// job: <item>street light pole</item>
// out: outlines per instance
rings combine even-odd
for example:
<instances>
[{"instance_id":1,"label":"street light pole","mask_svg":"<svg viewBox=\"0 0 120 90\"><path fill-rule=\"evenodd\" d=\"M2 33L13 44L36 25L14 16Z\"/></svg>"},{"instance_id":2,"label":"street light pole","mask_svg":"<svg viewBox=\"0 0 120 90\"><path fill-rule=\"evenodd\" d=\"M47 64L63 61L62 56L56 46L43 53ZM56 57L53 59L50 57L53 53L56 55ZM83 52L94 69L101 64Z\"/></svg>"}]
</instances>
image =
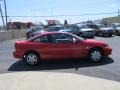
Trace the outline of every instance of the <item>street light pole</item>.
<instances>
[{"instance_id":1,"label":"street light pole","mask_svg":"<svg viewBox=\"0 0 120 90\"><path fill-rule=\"evenodd\" d=\"M6 0L4 0L4 4L5 10L5 15L6 25L6 29L8 32L7 23L8 23L7 16L7 9L6 4Z\"/></svg>"},{"instance_id":2,"label":"street light pole","mask_svg":"<svg viewBox=\"0 0 120 90\"><path fill-rule=\"evenodd\" d=\"M2 8L1 7L1 3L0 5L0 12L3 24L4 29L6 32L5 24L3 16Z\"/></svg>"},{"instance_id":3,"label":"street light pole","mask_svg":"<svg viewBox=\"0 0 120 90\"><path fill-rule=\"evenodd\" d=\"M118 24L120 21L120 10L118 10Z\"/></svg>"}]
</instances>

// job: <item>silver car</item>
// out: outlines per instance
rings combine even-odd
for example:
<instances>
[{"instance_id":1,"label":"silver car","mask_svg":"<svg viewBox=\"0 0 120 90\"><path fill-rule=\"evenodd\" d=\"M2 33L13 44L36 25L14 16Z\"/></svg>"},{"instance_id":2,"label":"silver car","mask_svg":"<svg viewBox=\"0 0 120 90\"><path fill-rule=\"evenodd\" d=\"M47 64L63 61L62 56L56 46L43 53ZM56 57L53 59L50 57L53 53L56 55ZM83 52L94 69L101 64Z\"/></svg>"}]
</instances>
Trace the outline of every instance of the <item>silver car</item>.
<instances>
[{"instance_id":1,"label":"silver car","mask_svg":"<svg viewBox=\"0 0 120 90\"><path fill-rule=\"evenodd\" d=\"M80 26L79 29L80 27L79 33L80 31L79 36L84 37L89 37L93 38L95 35L95 30L91 28L90 28L87 26Z\"/></svg>"}]
</instances>

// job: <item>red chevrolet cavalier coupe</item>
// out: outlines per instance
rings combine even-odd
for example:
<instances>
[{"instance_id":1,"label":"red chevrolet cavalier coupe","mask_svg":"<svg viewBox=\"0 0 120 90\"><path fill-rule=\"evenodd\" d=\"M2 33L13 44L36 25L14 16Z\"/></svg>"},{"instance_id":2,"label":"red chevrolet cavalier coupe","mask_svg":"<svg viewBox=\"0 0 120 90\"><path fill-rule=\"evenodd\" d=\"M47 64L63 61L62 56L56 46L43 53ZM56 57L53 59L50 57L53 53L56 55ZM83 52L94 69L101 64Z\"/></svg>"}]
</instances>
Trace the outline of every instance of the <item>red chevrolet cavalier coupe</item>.
<instances>
[{"instance_id":1,"label":"red chevrolet cavalier coupe","mask_svg":"<svg viewBox=\"0 0 120 90\"><path fill-rule=\"evenodd\" d=\"M104 57L110 55L112 53L112 49L105 43L98 41L90 39L84 39L72 34L65 32L46 32L24 41L16 41L15 44L15 52L13 52L14 57L24 60L27 64L31 65L35 65L39 63L42 60L64 59L69 58L83 58L87 57L90 60L95 62L100 61Z\"/></svg>"}]
</instances>

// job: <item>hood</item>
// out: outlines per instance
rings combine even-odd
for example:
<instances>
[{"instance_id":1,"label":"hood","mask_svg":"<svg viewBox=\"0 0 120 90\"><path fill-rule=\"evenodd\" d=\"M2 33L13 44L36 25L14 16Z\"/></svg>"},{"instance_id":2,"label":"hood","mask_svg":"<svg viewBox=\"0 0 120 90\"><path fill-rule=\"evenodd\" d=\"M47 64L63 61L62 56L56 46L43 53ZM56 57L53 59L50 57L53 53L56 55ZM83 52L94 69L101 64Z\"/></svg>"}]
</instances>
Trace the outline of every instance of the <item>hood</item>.
<instances>
[{"instance_id":1,"label":"hood","mask_svg":"<svg viewBox=\"0 0 120 90\"><path fill-rule=\"evenodd\" d=\"M106 28L101 28L99 29L106 30L112 30L112 28L110 27L104 27Z\"/></svg>"},{"instance_id":2,"label":"hood","mask_svg":"<svg viewBox=\"0 0 120 90\"><path fill-rule=\"evenodd\" d=\"M94 39L85 39L84 42L86 42L88 44L99 45L106 46L107 44L105 42L96 40Z\"/></svg>"},{"instance_id":3,"label":"hood","mask_svg":"<svg viewBox=\"0 0 120 90\"><path fill-rule=\"evenodd\" d=\"M73 31L68 29L67 29L65 30L59 30L59 32L67 32L71 33Z\"/></svg>"},{"instance_id":4,"label":"hood","mask_svg":"<svg viewBox=\"0 0 120 90\"><path fill-rule=\"evenodd\" d=\"M94 31L94 29L88 28L83 28L79 30L83 31Z\"/></svg>"}]
</instances>

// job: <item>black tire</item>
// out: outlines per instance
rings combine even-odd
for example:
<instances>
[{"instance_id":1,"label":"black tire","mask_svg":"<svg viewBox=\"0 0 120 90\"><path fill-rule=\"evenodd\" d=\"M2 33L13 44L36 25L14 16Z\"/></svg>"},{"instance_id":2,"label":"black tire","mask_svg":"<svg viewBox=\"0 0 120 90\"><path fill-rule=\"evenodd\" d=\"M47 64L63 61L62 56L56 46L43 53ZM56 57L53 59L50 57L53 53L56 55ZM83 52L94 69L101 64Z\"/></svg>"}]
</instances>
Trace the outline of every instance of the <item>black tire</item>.
<instances>
[{"instance_id":1,"label":"black tire","mask_svg":"<svg viewBox=\"0 0 120 90\"><path fill-rule=\"evenodd\" d=\"M40 57L37 53L33 52L29 52L25 54L24 62L28 65L33 66L38 65L40 62Z\"/></svg>"},{"instance_id":2,"label":"black tire","mask_svg":"<svg viewBox=\"0 0 120 90\"><path fill-rule=\"evenodd\" d=\"M112 34L109 34L109 37L112 37Z\"/></svg>"},{"instance_id":3,"label":"black tire","mask_svg":"<svg viewBox=\"0 0 120 90\"><path fill-rule=\"evenodd\" d=\"M103 37L104 36L103 32L100 32L97 34L101 37Z\"/></svg>"},{"instance_id":4,"label":"black tire","mask_svg":"<svg viewBox=\"0 0 120 90\"><path fill-rule=\"evenodd\" d=\"M90 37L93 38L94 38L94 34L93 36Z\"/></svg>"},{"instance_id":5,"label":"black tire","mask_svg":"<svg viewBox=\"0 0 120 90\"><path fill-rule=\"evenodd\" d=\"M90 51L88 56L89 58L88 57L89 61L96 62L101 61L102 57L103 59L103 54L102 50L99 49L99 48L95 48L91 50Z\"/></svg>"},{"instance_id":6,"label":"black tire","mask_svg":"<svg viewBox=\"0 0 120 90\"><path fill-rule=\"evenodd\" d=\"M120 36L118 35L120 35L119 31L116 31L116 35Z\"/></svg>"}]
</instances>

